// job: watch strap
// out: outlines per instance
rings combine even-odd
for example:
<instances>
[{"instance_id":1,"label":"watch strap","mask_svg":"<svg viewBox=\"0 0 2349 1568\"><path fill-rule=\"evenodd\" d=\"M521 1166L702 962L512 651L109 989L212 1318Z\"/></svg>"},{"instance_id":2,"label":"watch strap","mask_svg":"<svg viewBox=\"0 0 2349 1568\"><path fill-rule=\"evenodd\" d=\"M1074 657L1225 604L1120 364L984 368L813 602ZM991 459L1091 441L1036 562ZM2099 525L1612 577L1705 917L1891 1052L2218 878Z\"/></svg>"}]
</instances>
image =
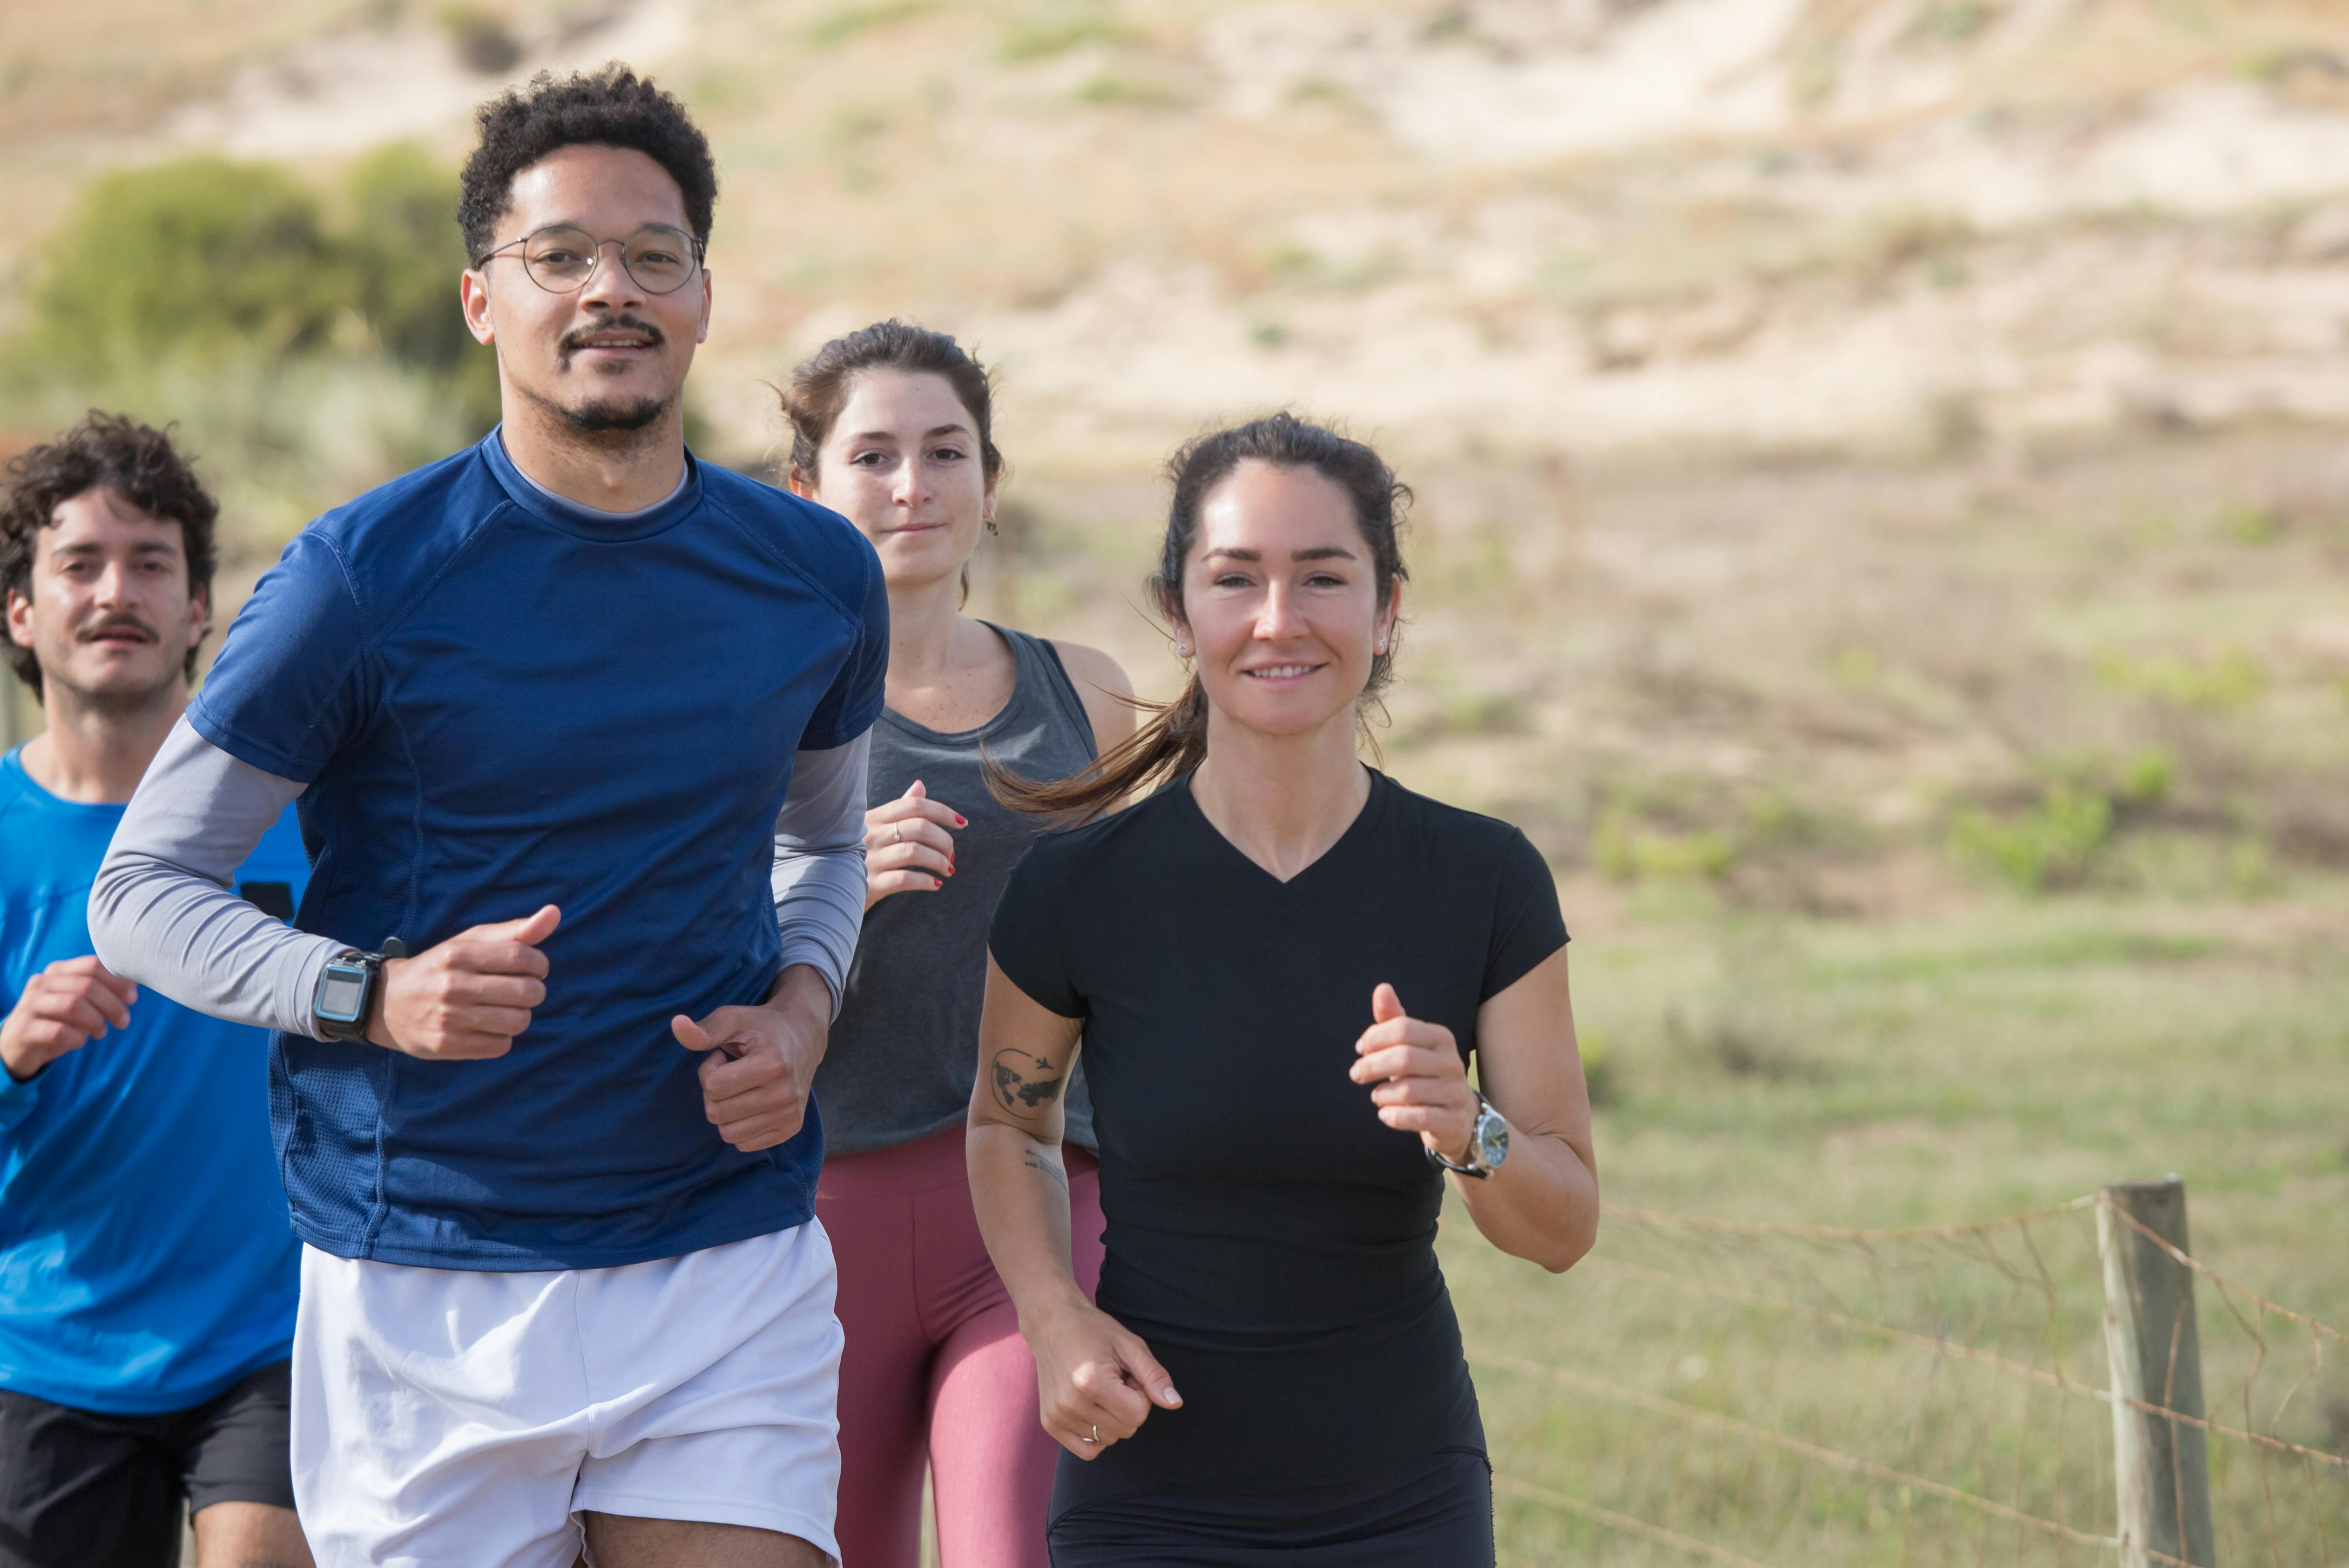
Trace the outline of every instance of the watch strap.
<instances>
[{"instance_id":1,"label":"watch strap","mask_svg":"<svg viewBox=\"0 0 2349 1568\"><path fill-rule=\"evenodd\" d=\"M1435 1149L1423 1147L1429 1161L1445 1170L1481 1180L1489 1178L1494 1168L1479 1162L1476 1158L1482 1147L1482 1140L1476 1134L1485 1117L1494 1113L1490 1103L1480 1091L1471 1088L1478 1106L1476 1116L1472 1119L1467 1161L1454 1161Z\"/></svg>"}]
</instances>

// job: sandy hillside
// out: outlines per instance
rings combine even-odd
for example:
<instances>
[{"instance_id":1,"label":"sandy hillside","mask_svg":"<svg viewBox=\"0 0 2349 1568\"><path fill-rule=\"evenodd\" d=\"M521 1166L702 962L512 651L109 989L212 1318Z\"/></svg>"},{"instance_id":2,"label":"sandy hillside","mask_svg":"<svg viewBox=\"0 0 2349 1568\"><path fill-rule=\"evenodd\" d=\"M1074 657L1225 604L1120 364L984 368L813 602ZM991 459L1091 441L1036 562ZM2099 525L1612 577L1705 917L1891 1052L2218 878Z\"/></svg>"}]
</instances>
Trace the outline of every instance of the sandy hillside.
<instances>
[{"instance_id":1,"label":"sandy hillside","mask_svg":"<svg viewBox=\"0 0 2349 1568\"><path fill-rule=\"evenodd\" d=\"M14 0L0 57L0 175L24 220L0 236L22 281L41 233L94 170L208 149L326 174L390 138L463 155L470 104L531 72L626 57L685 94L714 135L725 179L712 256L719 320L695 387L728 458L756 459L772 438L767 380L828 334L895 311L966 334L1002 371L1013 524L980 564L980 607L1114 647L1152 691L1175 672L1134 603L1164 451L1209 419L1286 403L1348 419L1388 446L1419 490L1412 649L1388 752L1406 778L1526 822L1555 858L1630 881L1696 872L1742 896L1831 912L1914 907L1949 890L1951 835L1975 809L1997 813L2055 879L2125 874L2136 886L2257 893L2284 863L2349 864L2348 476L2335 435L2349 402L2349 9L2242 0L1506 0L1452 5L1168 0L529 0L448 10L415 0ZM2129 870L2113 846L2137 830L2186 847ZM2098 790L2113 823L2085 836L2064 810Z\"/></svg>"},{"instance_id":2,"label":"sandy hillside","mask_svg":"<svg viewBox=\"0 0 2349 1568\"><path fill-rule=\"evenodd\" d=\"M0 242L22 248L91 169L198 148L319 164L402 137L462 150L470 103L528 71L626 57L683 90L715 130L728 181L713 262L725 288L709 390L740 442L763 436L762 376L822 333L883 310L906 311L973 335L1006 364L1031 452L1058 465L1121 464L1216 413L1289 400L1351 416L1426 449L1568 448L1583 457L1691 449L1901 451L2066 439L2123 427L2349 416L2341 357L2349 288L2349 15L2337 7L2209 0L1494 0L1463 5L735 0L528 0L454 10L409 2L15 0L0 69L0 176L30 222Z\"/></svg>"}]
</instances>

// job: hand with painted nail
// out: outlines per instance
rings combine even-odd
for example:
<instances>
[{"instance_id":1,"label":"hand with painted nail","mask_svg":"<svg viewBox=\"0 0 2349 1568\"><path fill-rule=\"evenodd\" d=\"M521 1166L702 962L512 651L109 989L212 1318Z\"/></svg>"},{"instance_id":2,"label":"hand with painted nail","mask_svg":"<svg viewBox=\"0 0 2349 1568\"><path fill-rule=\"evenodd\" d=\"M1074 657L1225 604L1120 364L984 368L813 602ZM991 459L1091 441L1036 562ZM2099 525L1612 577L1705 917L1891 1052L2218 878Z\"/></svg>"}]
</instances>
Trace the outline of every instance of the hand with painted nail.
<instances>
[{"instance_id":1,"label":"hand with painted nail","mask_svg":"<svg viewBox=\"0 0 2349 1568\"><path fill-rule=\"evenodd\" d=\"M968 826L967 820L950 807L927 798L924 784L916 779L904 796L867 810L864 841L867 872L866 910L896 892L937 891L955 872L954 830Z\"/></svg>"}]
</instances>

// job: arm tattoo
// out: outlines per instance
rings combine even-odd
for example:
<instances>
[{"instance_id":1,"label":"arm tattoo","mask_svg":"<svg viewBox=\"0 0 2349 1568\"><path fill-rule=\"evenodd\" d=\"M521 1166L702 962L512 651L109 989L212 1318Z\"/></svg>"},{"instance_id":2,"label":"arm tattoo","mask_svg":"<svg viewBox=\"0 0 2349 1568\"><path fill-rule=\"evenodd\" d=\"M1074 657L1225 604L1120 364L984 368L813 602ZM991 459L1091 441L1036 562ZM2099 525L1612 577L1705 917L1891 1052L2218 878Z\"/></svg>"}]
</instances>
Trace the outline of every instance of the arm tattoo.
<instances>
[{"instance_id":1,"label":"arm tattoo","mask_svg":"<svg viewBox=\"0 0 2349 1568\"><path fill-rule=\"evenodd\" d=\"M1046 1108L1061 1093L1065 1082L1065 1075L1045 1078L1038 1075L1052 1070L1049 1060L1011 1047L997 1053L992 1065L992 1083L995 1096L1005 1109L1019 1116Z\"/></svg>"},{"instance_id":2,"label":"arm tattoo","mask_svg":"<svg viewBox=\"0 0 2349 1568\"><path fill-rule=\"evenodd\" d=\"M1024 1162L1029 1168L1040 1171L1065 1191L1068 1188L1068 1180L1064 1171L1059 1162L1030 1150L1024 1154Z\"/></svg>"}]
</instances>

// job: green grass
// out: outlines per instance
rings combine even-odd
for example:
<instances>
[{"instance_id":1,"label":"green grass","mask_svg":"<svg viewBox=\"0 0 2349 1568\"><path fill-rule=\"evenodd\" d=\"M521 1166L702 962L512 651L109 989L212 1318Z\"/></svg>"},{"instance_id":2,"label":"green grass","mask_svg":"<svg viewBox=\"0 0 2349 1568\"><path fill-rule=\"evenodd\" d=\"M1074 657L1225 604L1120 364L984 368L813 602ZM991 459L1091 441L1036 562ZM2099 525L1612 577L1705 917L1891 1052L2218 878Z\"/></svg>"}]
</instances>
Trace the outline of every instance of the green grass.
<instances>
[{"instance_id":1,"label":"green grass","mask_svg":"<svg viewBox=\"0 0 2349 1568\"><path fill-rule=\"evenodd\" d=\"M2113 1528L2107 1408L1935 1352L1654 1277L1642 1267L1939 1337L2105 1385L2093 1217L2072 1213L1988 1247L1929 1241L1865 1246L1781 1237L1699 1237L1625 1218L1627 1208L1840 1227L1948 1226L2044 1210L2116 1180L2183 1174L2197 1256L2245 1288L2349 1329L2349 961L2340 942L2349 895L2330 884L2303 886L2292 920L2268 907L2002 898L1956 913L1884 924L1730 914L1692 903L1682 919L1642 913L1581 933L1574 949L1578 1021L1604 1040L1609 1095L1597 1132L1603 1190L1616 1209L1592 1260L1561 1279L1494 1252L1454 1207L1440 1246L1473 1355L1500 1353L1786 1434L2104 1534ZM1497 1471L1774 1564L2108 1563L2113 1557L1900 1485L1844 1473L1779 1447L1489 1364L1477 1374ZM2199 1300L2209 1407L2321 1448L2349 1447L2349 1370L2337 1354L2318 1372L2302 1341L2271 1333L2266 1353L2207 1285ZM2212 1451L2225 1562L2349 1563L2349 1478L2261 1470L2246 1444L2218 1439ZM1695 1557L1506 1491L1498 1507L1504 1563L1687 1563Z\"/></svg>"}]
</instances>

